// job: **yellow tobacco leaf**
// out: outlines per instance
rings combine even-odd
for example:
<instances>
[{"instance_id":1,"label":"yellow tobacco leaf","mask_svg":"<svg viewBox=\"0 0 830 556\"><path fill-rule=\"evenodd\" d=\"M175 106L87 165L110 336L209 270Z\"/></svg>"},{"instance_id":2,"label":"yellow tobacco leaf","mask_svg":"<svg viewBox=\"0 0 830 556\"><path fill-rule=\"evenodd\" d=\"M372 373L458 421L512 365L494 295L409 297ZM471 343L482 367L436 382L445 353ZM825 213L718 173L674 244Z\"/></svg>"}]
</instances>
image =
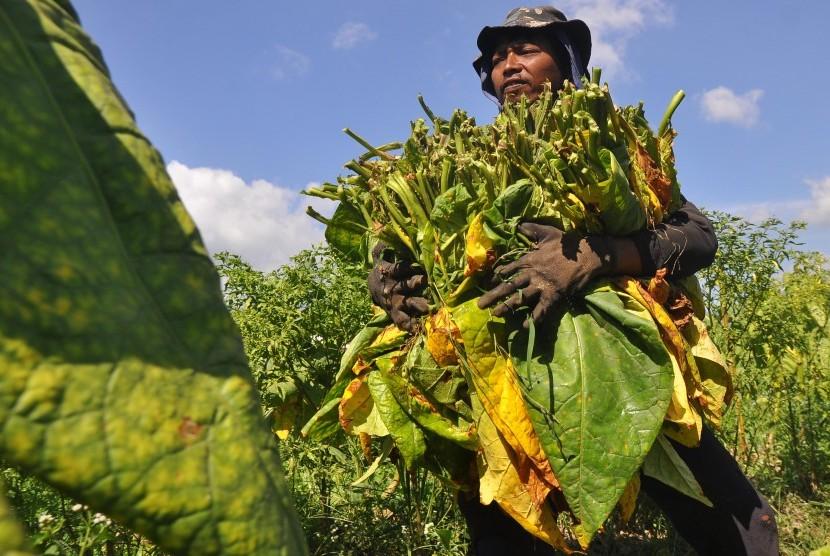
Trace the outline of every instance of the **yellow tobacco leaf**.
<instances>
[{"instance_id":1,"label":"yellow tobacco leaf","mask_svg":"<svg viewBox=\"0 0 830 556\"><path fill-rule=\"evenodd\" d=\"M685 381L676 356L670 349L669 353L674 372L674 381L672 395L666 415L662 431L668 436L684 445L692 447L698 445L702 431L702 420L699 414L689 401Z\"/></svg>"},{"instance_id":2,"label":"yellow tobacco leaf","mask_svg":"<svg viewBox=\"0 0 830 556\"><path fill-rule=\"evenodd\" d=\"M477 214L470 223L466 236L466 264L464 272L464 276L469 276L482 269L489 269L494 264L496 257L493 241L485 234L482 217L482 214Z\"/></svg>"},{"instance_id":3,"label":"yellow tobacco leaf","mask_svg":"<svg viewBox=\"0 0 830 556\"><path fill-rule=\"evenodd\" d=\"M704 323L696 318L692 318L693 325L684 330L685 337L689 341L693 355L701 376L701 386L703 394L699 402L704 415L713 426L719 427L725 409L731 401L734 391L733 381L727 365L723 357L711 339Z\"/></svg>"},{"instance_id":4,"label":"yellow tobacco leaf","mask_svg":"<svg viewBox=\"0 0 830 556\"><path fill-rule=\"evenodd\" d=\"M403 339L407 336L408 332L400 329L394 324L390 324L382 330L372 342L367 347L363 349L363 353L358 357L352 369L353 373L359 376L367 369L371 367L373 359L379 355L401 345Z\"/></svg>"},{"instance_id":5,"label":"yellow tobacco leaf","mask_svg":"<svg viewBox=\"0 0 830 556\"><path fill-rule=\"evenodd\" d=\"M300 409L300 401L299 397L293 397L288 401L275 408L272 417L272 430L280 440L284 440L288 438Z\"/></svg>"},{"instance_id":6,"label":"yellow tobacco leaf","mask_svg":"<svg viewBox=\"0 0 830 556\"><path fill-rule=\"evenodd\" d=\"M382 330L369 347L373 347L378 348L387 345L394 347L401 338L407 335L406 331L402 330L395 325L391 324Z\"/></svg>"},{"instance_id":7,"label":"yellow tobacco leaf","mask_svg":"<svg viewBox=\"0 0 830 556\"><path fill-rule=\"evenodd\" d=\"M551 488L533 472L524 477L518 470L516 455L502 437L493 421L473 393L471 396L481 448L477 455L477 461L479 473L479 495L481 504L488 505L494 501L509 515L528 532L566 553L570 553L551 506L544 500Z\"/></svg>"},{"instance_id":8,"label":"yellow tobacco leaf","mask_svg":"<svg viewBox=\"0 0 830 556\"><path fill-rule=\"evenodd\" d=\"M672 396L666 416L666 421L663 428L666 435L687 446L695 446L699 444L702 427L702 421L697 405L703 396L700 375L689 347L682 335L675 325L672 318L660 304L656 302L638 280L626 277L617 281L620 287L646 308L654 320L660 331L663 342L671 359L674 371L674 384Z\"/></svg>"},{"instance_id":9,"label":"yellow tobacco leaf","mask_svg":"<svg viewBox=\"0 0 830 556\"><path fill-rule=\"evenodd\" d=\"M427 349L435 361L442 367L458 364L455 345L460 341L460 332L452 320L449 312L444 306L426 321L426 345Z\"/></svg>"},{"instance_id":10,"label":"yellow tobacco leaf","mask_svg":"<svg viewBox=\"0 0 830 556\"><path fill-rule=\"evenodd\" d=\"M641 485L639 471L633 475L633 476L627 485L618 503L620 510L620 516L623 523L627 523L631 518L636 508L636 504Z\"/></svg>"},{"instance_id":11,"label":"yellow tobacco leaf","mask_svg":"<svg viewBox=\"0 0 830 556\"><path fill-rule=\"evenodd\" d=\"M344 391L339 407L339 421L342 427L347 433L358 435L362 433L380 437L389 435L389 433L376 408L367 383L368 373L352 380Z\"/></svg>"},{"instance_id":12,"label":"yellow tobacco leaf","mask_svg":"<svg viewBox=\"0 0 830 556\"><path fill-rule=\"evenodd\" d=\"M464 346L465 364L480 402L515 455L519 474L523 479L530 476L531 468L536 476L551 488L557 488L559 484L554 474L531 421L512 362L503 352L495 336L502 335L503 321L490 317L489 312L478 308L474 299L453 309L453 318L460 331Z\"/></svg>"}]
</instances>

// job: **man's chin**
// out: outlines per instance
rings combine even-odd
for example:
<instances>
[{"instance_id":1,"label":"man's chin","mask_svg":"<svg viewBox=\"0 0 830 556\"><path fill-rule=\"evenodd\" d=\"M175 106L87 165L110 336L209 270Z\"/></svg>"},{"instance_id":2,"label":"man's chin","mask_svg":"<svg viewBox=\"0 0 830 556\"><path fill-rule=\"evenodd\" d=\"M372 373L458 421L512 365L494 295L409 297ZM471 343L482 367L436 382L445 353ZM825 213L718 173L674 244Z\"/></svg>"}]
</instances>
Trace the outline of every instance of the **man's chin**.
<instances>
[{"instance_id":1,"label":"man's chin","mask_svg":"<svg viewBox=\"0 0 830 556\"><path fill-rule=\"evenodd\" d=\"M522 98L526 98L528 103L531 103L538 99L539 94L534 91L518 91L516 92L512 92L505 94L503 100L503 104L506 103L512 104L520 102Z\"/></svg>"}]
</instances>

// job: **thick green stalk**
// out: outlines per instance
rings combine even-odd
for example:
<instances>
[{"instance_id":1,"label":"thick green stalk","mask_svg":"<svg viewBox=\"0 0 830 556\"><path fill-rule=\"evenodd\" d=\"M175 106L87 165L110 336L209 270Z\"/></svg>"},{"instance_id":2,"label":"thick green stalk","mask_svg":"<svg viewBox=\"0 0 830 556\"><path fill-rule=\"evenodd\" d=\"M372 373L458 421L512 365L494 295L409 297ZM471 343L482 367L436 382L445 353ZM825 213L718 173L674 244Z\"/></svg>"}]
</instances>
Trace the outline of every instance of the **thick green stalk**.
<instances>
[{"instance_id":1,"label":"thick green stalk","mask_svg":"<svg viewBox=\"0 0 830 556\"><path fill-rule=\"evenodd\" d=\"M403 228L407 227L409 225L408 218L402 214L387 192L385 187L379 187L378 189L384 205L391 218L391 221Z\"/></svg>"},{"instance_id":2,"label":"thick green stalk","mask_svg":"<svg viewBox=\"0 0 830 556\"><path fill-rule=\"evenodd\" d=\"M452 166L452 160L449 158L445 158L442 162L441 187L441 193L445 193L450 186L449 183Z\"/></svg>"},{"instance_id":3,"label":"thick green stalk","mask_svg":"<svg viewBox=\"0 0 830 556\"><path fill-rule=\"evenodd\" d=\"M685 96L685 92L682 90L678 90L672 98L664 114L657 131L657 136L661 137L671 123L671 119L674 113Z\"/></svg>"},{"instance_id":4,"label":"thick green stalk","mask_svg":"<svg viewBox=\"0 0 830 556\"><path fill-rule=\"evenodd\" d=\"M418 95L418 101L423 110L429 119L437 128L439 124L439 120L440 120L428 106L425 101L423 95Z\"/></svg>"},{"instance_id":5,"label":"thick green stalk","mask_svg":"<svg viewBox=\"0 0 830 556\"><path fill-rule=\"evenodd\" d=\"M395 157L383 151L372 145L367 141L349 128L344 128L343 131L350 137L367 149L373 156L377 156L382 159L389 161L395 160Z\"/></svg>"},{"instance_id":6,"label":"thick green stalk","mask_svg":"<svg viewBox=\"0 0 830 556\"><path fill-rule=\"evenodd\" d=\"M431 213L433 206L433 198L423 173L423 169L419 168L415 174L415 183L418 193L422 200L427 213Z\"/></svg>"},{"instance_id":7,"label":"thick green stalk","mask_svg":"<svg viewBox=\"0 0 830 556\"><path fill-rule=\"evenodd\" d=\"M352 160L345 164L344 167L369 180L372 176L372 171L362 165L356 160Z\"/></svg>"},{"instance_id":8,"label":"thick green stalk","mask_svg":"<svg viewBox=\"0 0 830 556\"><path fill-rule=\"evenodd\" d=\"M406 208L408 213L415 219L417 227L420 228L426 225L429 219L420 203L415 197L408 183L399 171L391 176L387 182L387 186L394 191L401 200Z\"/></svg>"}]
</instances>

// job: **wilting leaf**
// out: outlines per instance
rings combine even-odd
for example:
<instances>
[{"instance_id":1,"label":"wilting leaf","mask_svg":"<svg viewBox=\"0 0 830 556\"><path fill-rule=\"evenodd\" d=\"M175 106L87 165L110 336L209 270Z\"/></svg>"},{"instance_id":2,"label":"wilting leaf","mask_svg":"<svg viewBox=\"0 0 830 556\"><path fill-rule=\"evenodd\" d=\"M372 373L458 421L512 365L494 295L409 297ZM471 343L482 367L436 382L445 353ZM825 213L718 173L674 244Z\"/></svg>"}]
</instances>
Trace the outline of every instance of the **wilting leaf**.
<instances>
[{"instance_id":1,"label":"wilting leaf","mask_svg":"<svg viewBox=\"0 0 830 556\"><path fill-rule=\"evenodd\" d=\"M465 359L469 367L467 371L480 402L517 458L519 472L523 478L533 474L550 488L558 488L558 482L531 421L512 362L503 349L504 324L501 319L490 318L490 311L479 309L475 298L453 309L453 318L462 334Z\"/></svg>"},{"instance_id":2,"label":"wilting leaf","mask_svg":"<svg viewBox=\"0 0 830 556\"><path fill-rule=\"evenodd\" d=\"M390 324L381 330L375 337L368 346L360 350L354 370L357 375L359 372L359 367L362 359L368 362L380 355L384 354L397 348L404 344L408 336L406 331L399 329L395 324Z\"/></svg>"},{"instance_id":3,"label":"wilting leaf","mask_svg":"<svg viewBox=\"0 0 830 556\"><path fill-rule=\"evenodd\" d=\"M687 384L675 353L669 350L673 371L673 384L672 397L666 413L663 431L671 438L686 446L693 447L699 444L702 432L702 417L690 401L687 388Z\"/></svg>"},{"instance_id":4,"label":"wilting leaf","mask_svg":"<svg viewBox=\"0 0 830 556\"><path fill-rule=\"evenodd\" d=\"M0 2L0 177L4 196L0 214L0 234L4 240L3 302L0 311L0 456L150 538L168 552L194 554L305 554L305 543L281 472L276 443L263 418L237 329L224 305L217 274L192 221L177 196L161 158L137 128L131 114L111 82L99 52L64 5L53 0L20 0Z\"/></svg>"},{"instance_id":5,"label":"wilting leaf","mask_svg":"<svg viewBox=\"0 0 830 556\"><path fill-rule=\"evenodd\" d=\"M394 397L379 371L370 371L368 375L367 382L375 405L383 421L402 456L407 467L410 468L423 457L426 447L424 434L420 427L405 413Z\"/></svg>"},{"instance_id":6,"label":"wilting leaf","mask_svg":"<svg viewBox=\"0 0 830 556\"><path fill-rule=\"evenodd\" d=\"M350 342L341 358L339 370L335 378L335 383L329 390L320 404L320 408L306 423L300 432L303 436L315 441L322 441L334 434L340 429L338 409L343 392L354 377L352 372L358 360L361 351L374 341L389 324L389 318L386 313L378 309L380 311Z\"/></svg>"},{"instance_id":7,"label":"wilting leaf","mask_svg":"<svg viewBox=\"0 0 830 556\"><path fill-rule=\"evenodd\" d=\"M671 394L671 363L656 326L647 313L631 297L606 287L598 287L586 295L582 304L575 302L568 311L536 332L533 354L519 375L534 425L570 507L581 523L575 530L581 543L586 545L611 512L651 446L660 429ZM528 333L520 330L511 337L511 355L520 360L526 360Z\"/></svg>"},{"instance_id":8,"label":"wilting leaf","mask_svg":"<svg viewBox=\"0 0 830 556\"><path fill-rule=\"evenodd\" d=\"M469 276L482 270L486 270L492 267L496 258L496 253L494 249L494 242L485 232L481 214L477 214L471 222L467 231L465 248L466 260L464 275Z\"/></svg>"},{"instance_id":9,"label":"wilting leaf","mask_svg":"<svg viewBox=\"0 0 830 556\"><path fill-rule=\"evenodd\" d=\"M479 495L481 504L488 505L494 501L526 530L551 545L569 553L570 551L567 547L551 507L546 498L551 486L539 480L535 474L520 474L519 466L523 464L500 434L495 424L483 407L475 393L470 393L480 441L481 448L477 455L479 474Z\"/></svg>"},{"instance_id":10,"label":"wilting leaf","mask_svg":"<svg viewBox=\"0 0 830 556\"><path fill-rule=\"evenodd\" d=\"M291 432L298 417L301 407L301 400L299 396L294 396L286 402L275 408L272 414L272 429L279 439L283 440L287 439Z\"/></svg>"},{"instance_id":11,"label":"wilting leaf","mask_svg":"<svg viewBox=\"0 0 830 556\"><path fill-rule=\"evenodd\" d=\"M457 327L453 322L447 308L443 307L428 318L425 325L426 335L426 345L430 354L439 366L444 367L457 364L458 363L455 345L460 339L460 333Z\"/></svg>"},{"instance_id":12,"label":"wilting leaf","mask_svg":"<svg viewBox=\"0 0 830 556\"><path fill-rule=\"evenodd\" d=\"M0 481L0 554L7 556L31 556L30 548L27 542L23 528L14 515L5 497L5 487L1 478Z\"/></svg>"},{"instance_id":13,"label":"wilting leaf","mask_svg":"<svg viewBox=\"0 0 830 556\"><path fill-rule=\"evenodd\" d=\"M367 374L353 379L344 392L339 405L339 420L342 427L348 434L358 434L363 433L374 436L381 437L389 434L373 401L367 381Z\"/></svg>"},{"instance_id":14,"label":"wilting leaf","mask_svg":"<svg viewBox=\"0 0 830 556\"><path fill-rule=\"evenodd\" d=\"M723 357L711 339L704 323L697 318L693 318L692 323L684 332L691 346L691 350L701 377L701 387L703 394L699 401L704 415L713 426L719 427L724 412L730 403L734 392L734 387L731 374Z\"/></svg>"},{"instance_id":15,"label":"wilting leaf","mask_svg":"<svg viewBox=\"0 0 830 556\"><path fill-rule=\"evenodd\" d=\"M642 471L644 475L651 477L669 486L683 494L699 501L709 507L713 506L712 502L705 496L701 487L688 467L665 436L659 435L652 448L643 462Z\"/></svg>"}]
</instances>

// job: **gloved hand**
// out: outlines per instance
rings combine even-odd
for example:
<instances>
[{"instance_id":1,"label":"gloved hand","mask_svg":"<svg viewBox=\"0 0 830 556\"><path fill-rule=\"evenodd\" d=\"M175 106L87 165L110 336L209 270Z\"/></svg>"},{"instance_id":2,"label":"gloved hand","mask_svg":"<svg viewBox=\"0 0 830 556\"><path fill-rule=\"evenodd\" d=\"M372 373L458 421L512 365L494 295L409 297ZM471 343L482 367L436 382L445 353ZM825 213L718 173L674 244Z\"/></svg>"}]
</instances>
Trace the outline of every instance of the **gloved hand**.
<instances>
[{"instance_id":1,"label":"gloved hand","mask_svg":"<svg viewBox=\"0 0 830 556\"><path fill-rule=\"evenodd\" d=\"M597 235L584 236L572 233L566 234L554 227L532 223L522 223L517 230L535 243L535 248L514 262L495 269L495 275L503 282L481 296L478 302L480 308L496 305L492 314L502 317L522 306L531 308L531 317L535 323L540 322L546 315L563 297L579 292L593 279L600 276L614 273L616 269L615 245L613 237ZM500 299L509 298L497 304ZM526 328L530 322L525 321Z\"/></svg>"},{"instance_id":2,"label":"gloved hand","mask_svg":"<svg viewBox=\"0 0 830 556\"><path fill-rule=\"evenodd\" d=\"M417 317L426 314L428 310L428 301L419 295L427 285L427 277L423 269L407 261L389 261L383 256L389 252L385 244L379 243L373 251L374 266L368 277L368 286L373 302L387 312L398 327L405 330L411 331Z\"/></svg>"}]
</instances>

